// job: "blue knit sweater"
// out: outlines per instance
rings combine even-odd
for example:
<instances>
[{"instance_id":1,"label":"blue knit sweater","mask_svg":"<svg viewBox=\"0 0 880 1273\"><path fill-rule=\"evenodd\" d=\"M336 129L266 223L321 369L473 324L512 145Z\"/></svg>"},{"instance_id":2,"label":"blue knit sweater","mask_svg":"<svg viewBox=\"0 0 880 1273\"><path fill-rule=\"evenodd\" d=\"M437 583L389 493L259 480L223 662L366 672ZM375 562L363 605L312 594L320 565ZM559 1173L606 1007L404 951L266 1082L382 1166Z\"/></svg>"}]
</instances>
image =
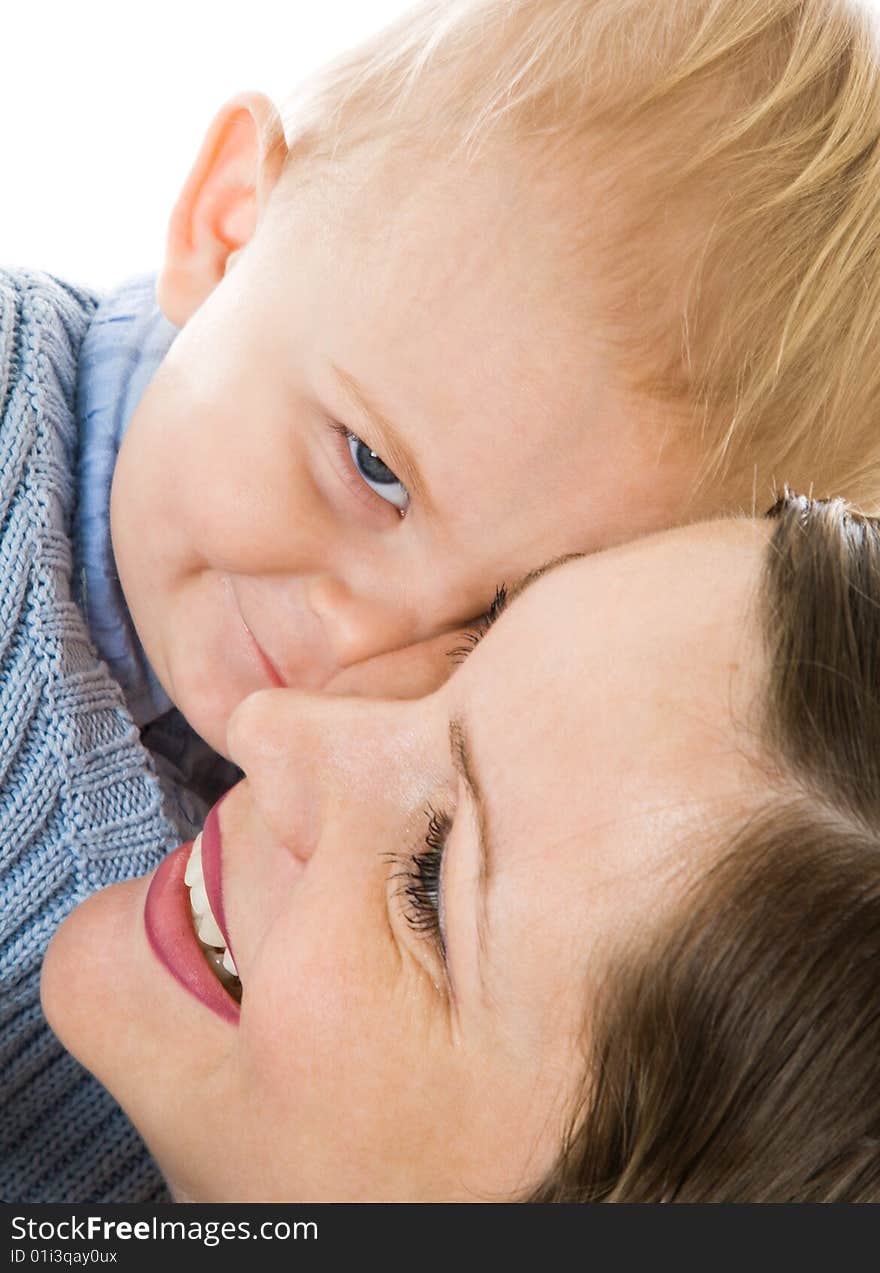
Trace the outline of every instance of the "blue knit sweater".
<instances>
[{"instance_id":1,"label":"blue knit sweater","mask_svg":"<svg viewBox=\"0 0 880 1273\"><path fill-rule=\"evenodd\" d=\"M75 409L77 360L99 298L42 273L0 269L0 1199L11 1202L136 1202L168 1199L160 1177L136 1132L110 1096L56 1043L39 1009L39 978L42 955L55 928L79 901L106 884L149 872L181 836L118 682L98 656L72 592L72 527L78 442Z\"/></svg>"}]
</instances>

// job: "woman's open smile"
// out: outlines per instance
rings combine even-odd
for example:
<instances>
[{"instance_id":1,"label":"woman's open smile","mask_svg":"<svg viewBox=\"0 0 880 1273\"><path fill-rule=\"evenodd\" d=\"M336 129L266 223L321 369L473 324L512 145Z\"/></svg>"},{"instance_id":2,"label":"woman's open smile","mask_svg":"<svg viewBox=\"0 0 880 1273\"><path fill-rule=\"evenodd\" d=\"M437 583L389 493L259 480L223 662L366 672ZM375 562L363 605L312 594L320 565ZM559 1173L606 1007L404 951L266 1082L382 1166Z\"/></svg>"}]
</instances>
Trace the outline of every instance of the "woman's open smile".
<instances>
[{"instance_id":1,"label":"woman's open smile","mask_svg":"<svg viewBox=\"0 0 880 1273\"><path fill-rule=\"evenodd\" d=\"M237 1025L242 991L225 917L222 882L222 842L218 812L221 801L211 809L202 832L195 841L182 846L167 858L154 875L144 907L144 923L149 943L158 959L178 982L225 1020Z\"/></svg>"},{"instance_id":2,"label":"woman's open smile","mask_svg":"<svg viewBox=\"0 0 880 1273\"><path fill-rule=\"evenodd\" d=\"M167 857L154 874L144 906L144 925L150 946L159 961L175 979L195 997L225 1020L237 1026L239 1016L240 984L237 975L230 975L223 967L223 960L230 962L225 941L218 933L216 941L206 940L215 936L210 927L218 927L206 903L199 854L197 875L190 866L195 845L191 843L182 846ZM209 952L221 947L223 951L218 962ZM194 913L198 906L202 918L197 923ZM186 873L190 875L194 885L189 888ZM195 906L190 898L193 891L197 894Z\"/></svg>"}]
</instances>

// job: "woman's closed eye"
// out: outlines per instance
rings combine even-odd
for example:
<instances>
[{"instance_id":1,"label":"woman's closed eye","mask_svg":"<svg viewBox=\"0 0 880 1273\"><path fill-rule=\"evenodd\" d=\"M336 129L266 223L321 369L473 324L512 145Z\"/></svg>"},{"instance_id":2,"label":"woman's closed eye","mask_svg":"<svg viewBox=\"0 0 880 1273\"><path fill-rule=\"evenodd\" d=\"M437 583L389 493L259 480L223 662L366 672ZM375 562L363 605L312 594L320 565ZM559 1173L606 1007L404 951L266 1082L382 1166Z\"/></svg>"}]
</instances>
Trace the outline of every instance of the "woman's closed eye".
<instances>
[{"instance_id":1,"label":"woman's closed eye","mask_svg":"<svg viewBox=\"0 0 880 1273\"><path fill-rule=\"evenodd\" d=\"M394 898L402 916L416 935L427 940L442 973L447 990L451 989L450 968L446 943L446 925L443 921L443 853L452 829L452 818L450 813L435 810L430 804L426 810L428 821L422 844L411 853L386 853L385 858L397 868L390 877L390 882L395 883Z\"/></svg>"},{"instance_id":2,"label":"woman's closed eye","mask_svg":"<svg viewBox=\"0 0 880 1273\"><path fill-rule=\"evenodd\" d=\"M448 970L445 929L443 921L441 879L443 855L452 826L452 816L429 805L426 809L427 825L422 846L412 852L385 854L386 859L400 868L390 877L399 883L394 896L400 899L402 912L411 929L419 935L428 939L444 969ZM503 583L497 589L489 609L464 633L462 645L450 653L458 663L464 660L485 635L503 611L507 603L507 588Z\"/></svg>"},{"instance_id":3,"label":"woman's closed eye","mask_svg":"<svg viewBox=\"0 0 880 1273\"><path fill-rule=\"evenodd\" d=\"M427 806L427 825L422 844L411 853L389 853L385 855L387 860L399 867L390 878L398 883L394 896L399 899L403 915L412 930L431 943L438 958L445 968L447 964L446 940L442 916L441 873L444 849L452 826L452 817L447 813Z\"/></svg>"}]
</instances>

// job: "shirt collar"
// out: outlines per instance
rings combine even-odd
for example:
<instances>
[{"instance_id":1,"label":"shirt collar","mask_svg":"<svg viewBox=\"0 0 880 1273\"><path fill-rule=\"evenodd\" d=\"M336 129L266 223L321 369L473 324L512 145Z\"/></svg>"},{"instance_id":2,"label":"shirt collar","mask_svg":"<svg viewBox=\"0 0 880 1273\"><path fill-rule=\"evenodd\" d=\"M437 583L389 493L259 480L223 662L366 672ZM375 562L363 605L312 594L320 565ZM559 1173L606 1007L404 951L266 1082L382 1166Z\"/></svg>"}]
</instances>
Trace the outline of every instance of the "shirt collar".
<instances>
[{"instance_id":1,"label":"shirt collar","mask_svg":"<svg viewBox=\"0 0 880 1273\"><path fill-rule=\"evenodd\" d=\"M77 379L76 404L79 445L76 479L77 496L73 523L74 595L84 614L94 644L122 689L129 709L138 727L155 719L171 707L171 702L155 675L134 627L117 573L110 536L110 490L119 447L139 401L178 332L164 317L156 304L155 274L132 278L101 298L81 348Z\"/></svg>"}]
</instances>

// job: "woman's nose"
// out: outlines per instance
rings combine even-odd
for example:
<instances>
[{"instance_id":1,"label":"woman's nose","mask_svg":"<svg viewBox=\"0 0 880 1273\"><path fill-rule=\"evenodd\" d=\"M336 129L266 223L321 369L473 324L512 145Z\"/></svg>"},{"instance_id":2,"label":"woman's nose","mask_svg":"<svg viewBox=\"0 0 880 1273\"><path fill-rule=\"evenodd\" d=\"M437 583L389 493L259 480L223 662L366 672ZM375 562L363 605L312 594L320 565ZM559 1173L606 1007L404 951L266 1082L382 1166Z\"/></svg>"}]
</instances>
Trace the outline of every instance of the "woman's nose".
<instances>
[{"instance_id":1,"label":"woman's nose","mask_svg":"<svg viewBox=\"0 0 880 1273\"><path fill-rule=\"evenodd\" d=\"M342 669L411 644L418 636L416 618L407 606L363 595L351 589L343 582L330 576L320 576L309 582L308 601L311 609L321 624L332 657L337 667Z\"/></svg>"},{"instance_id":2,"label":"woman's nose","mask_svg":"<svg viewBox=\"0 0 880 1273\"><path fill-rule=\"evenodd\" d=\"M274 688L257 692L242 701L230 716L227 729L227 754L244 770L258 814L274 836L300 858L309 858L330 824L358 826L359 817L384 818L383 806L390 810L405 808L410 802L413 777L424 769L415 761L422 731L409 718L413 704L336 697Z\"/></svg>"}]
</instances>

